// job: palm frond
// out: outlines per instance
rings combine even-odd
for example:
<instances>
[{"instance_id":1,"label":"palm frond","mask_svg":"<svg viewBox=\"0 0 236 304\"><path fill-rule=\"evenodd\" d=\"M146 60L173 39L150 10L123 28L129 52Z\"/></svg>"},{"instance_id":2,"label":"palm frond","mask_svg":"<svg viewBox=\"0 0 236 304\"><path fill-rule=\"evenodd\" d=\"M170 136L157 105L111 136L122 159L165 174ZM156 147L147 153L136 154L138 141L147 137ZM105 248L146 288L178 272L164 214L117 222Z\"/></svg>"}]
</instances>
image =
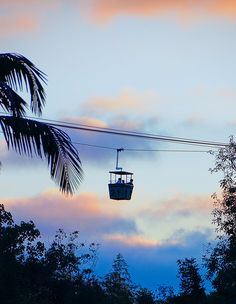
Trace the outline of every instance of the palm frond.
<instances>
[{"instance_id":1,"label":"palm frond","mask_svg":"<svg viewBox=\"0 0 236 304\"><path fill-rule=\"evenodd\" d=\"M72 195L82 181L83 170L82 172L81 162L76 149L72 144L70 138L63 131L44 123L19 117L0 116L0 123L8 148L13 148L17 153L24 154L31 156L35 154L41 158L46 158L50 169L51 178L58 184L61 191Z\"/></svg>"},{"instance_id":2,"label":"palm frond","mask_svg":"<svg viewBox=\"0 0 236 304\"><path fill-rule=\"evenodd\" d=\"M0 81L0 105L5 111L14 116L24 116L25 114L25 108L27 108L27 103L14 91L6 84L5 83Z\"/></svg>"},{"instance_id":3,"label":"palm frond","mask_svg":"<svg viewBox=\"0 0 236 304\"><path fill-rule=\"evenodd\" d=\"M7 83L13 90L23 90L23 83L25 83L26 89L30 91L31 99L31 103L30 105L32 112L38 115L41 115L43 107L45 103L45 99L46 95L43 87L41 83L42 82L46 83L46 75L40 70L29 60L25 57L19 54L11 53L4 53L0 55L0 81Z\"/></svg>"}]
</instances>

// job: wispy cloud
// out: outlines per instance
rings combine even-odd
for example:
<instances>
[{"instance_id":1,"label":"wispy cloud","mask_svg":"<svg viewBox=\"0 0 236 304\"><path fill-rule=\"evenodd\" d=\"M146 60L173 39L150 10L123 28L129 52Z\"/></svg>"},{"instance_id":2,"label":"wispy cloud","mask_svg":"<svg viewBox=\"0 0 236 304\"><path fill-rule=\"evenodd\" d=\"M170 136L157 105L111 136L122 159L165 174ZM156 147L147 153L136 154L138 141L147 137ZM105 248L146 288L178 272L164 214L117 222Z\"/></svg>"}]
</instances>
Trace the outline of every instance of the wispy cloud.
<instances>
[{"instance_id":1,"label":"wispy cloud","mask_svg":"<svg viewBox=\"0 0 236 304\"><path fill-rule=\"evenodd\" d=\"M15 152L12 148L8 150L6 143L3 139L1 140L0 141L0 148L1 158L1 162L3 166L2 169L12 167L25 167L38 165L42 165L42 161L39 157L33 156L21 155Z\"/></svg>"},{"instance_id":2,"label":"wispy cloud","mask_svg":"<svg viewBox=\"0 0 236 304\"><path fill-rule=\"evenodd\" d=\"M160 244L157 240L147 239L139 235L134 235L116 234L108 234L110 235L105 235L105 240L116 242L118 242L125 245L126 246L137 247L135 246L146 247L151 247L156 246Z\"/></svg>"},{"instance_id":3,"label":"wispy cloud","mask_svg":"<svg viewBox=\"0 0 236 304\"><path fill-rule=\"evenodd\" d=\"M91 113L115 113L119 115L125 115L128 111L136 115L141 114L143 115L148 113L152 113L153 107L157 105L159 101L159 97L158 94L152 91L138 92L132 89L124 89L117 94L117 96L106 97L96 96L90 98L83 106L83 111Z\"/></svg>"},{"instance_id":4,"label":"wispy cloud","mask_svg":"<svg viewBox=\"0 0 236 304\"><path fill-rule=\"evenodd\" d=\"M209 0L195 0L191 1L183 0L176 1L176 0L128 0L91 0L89 8L90 15L97 23L106 23L115 17L120 15L137 16L142 16L146 17L151 16L155 16L171 14L176 14L179 18L184 19L194 18L197 20L202 19L202 17L213 16L228 18L233 19L236 15L236 3L232 0L217 0L213 1Z\"/></svg>"},{"instance_id":5,"label":"wispy cloud","mask_svg":"<svg viewBox=\"0 0 236 304\"><path fill-rule=\"evenodd\" d=\"M159 283L162 285L167 283L176 287L178 286L178 280L176 279L177 269L176 260L188 257L195 257L201 264L201 256L205 253L208 243L214 238L211 230L207 229L203 231L191 230L192 231L176 230L175 233L170 238L164 241L145 240L145 238L125 235L115 235L109 239L103 241L102 245L100 248L97 269L101 274L107 273L110 269L112 260L118 252L121 252L127 261L136 284L142 282L142 286L147 286L155 289Z\"/></svg>"},{"instance_id":6,"label":"wispy cloud","mask_svg":"<svg viewBox=\"0 0 236 304\"><path fill-rule=\"evenodd\" d=\"M32 0L10 0L12 1L4 0L0 0L0 4L3 9L4 7L4 11L12 9L13 10L25 9L29 9L38 8L47 10L48 9L56 9L62 5L64 0L52 0L48 1Z\"/></svg>"},{"instance_id":7,"label":"wispy cloud","mask_svg":"<svg viewBox=\"0 0 236 304\"><path fill-rule=\"evenodd\" d=\"M183 23L190 20L201 20L210 16L220 17L234 21L236 14L236 4L234 0L195 0L191 1L183 0L165 0L167 1L159 0L90 0L86 1L82 0L77 2L75 1L69 3L69 7L80 14L83 15L99 24L103 24L111 21L114 17L123 15L126 16L139 16L144 17L170 15L171 16L177 16L179 20ZM0 37L14 36L23 33L35 32L41 28L43 23L44 18L48 18L48 15L56 12L62 9L66 6L68 7L68 1L62 0L41 1L37 0L16 0L10 1L4 0L0 0L2 10L0 14L1 19L0 24Z\"/></svg>"},{"instance_id":8,"label":"wispy cloud","mask_svg":"<svg viewBox=\"0 0 236 304\"><path fill-rule=\"evenodd\" d=\"M158 202L152 202L138 209L135 214L138 223L143 227L145 227L145 231L147 237L153 238L153 231L156 231L156 237L161 241L170 240L179 244L184 242L173 236L173 231L182 230L195 230L200 232L211 227L212 216L211 214L213 207L213 201L209 195L191 195L177 194L169 197L168 199L158 200Z\"/></svg>"},{"instance_id":9,"label":"wispy cloud","mask_svg":"<svg viewBox=\"0 0 236 304\"><path fill-rule=\"evenodd\" d=\"M226 102L235 103L236 99L236 89L232 88L223 88L217 92L217 95L223 99L225 103Z\"/></svg>"},{"instance_id":10,"label":"wispy cloud","mask_svg":"<svg viewBox=\"0 0 236 304\"><path fill-rule=\"evenodd\" d=\"M191 195L185 196L187 195L176 194L168 199L164 200L160 203L150 206L152 207L147 207L140 211L143 216L147 216L150 220L151 219L155 220L168 217L190 217L196 215L203 217L204 215L208 218L210 214L213 207L213 202L210 195Z\"/></svg>"},{"instance_id":11,"label":"wispy cloud","mask_svg":"<svg viewBox=\"0 0 236 304\"><path fill-rule=\"evenodd\" d=\"M62 0L43 1L33 0L16 0L10 1L4 0L0 0L1 9L0 16L0 37L4 37L15 36L24 33L29 33L34 32L39 30L41 26L43 20L47 14L47 13L56 11L60 8L62 4Z\"/></svg>"},{"instance_id":12,"label":"wispy cloud","mask_svg":"<svg viewBox=\"0 0 236 304\"><path fill-rule=\"evenodd\" d=\"M205 121L206 123L206 119L203 116L203 115L196 113L194 113L192 114L184 120L183 124L187 126L191 126L202 125Z\"/></svg>"},{"instance_id":13,"label":"wispy cloud","mask_svg":"<svg viewBox=\"0 0 236 304\"><path fill-rule=\"evenodd\" d=\"M132 149L151 149L153 142L126 136L122 136L82 130L77 130L63 129L70 137L72 142L77 149L83 166L84 162L88 161L92 164L99 167L112 161L115 160L117 148ZM111 117L109 122L95 116L83 116L65 117L61 118L61 121L65 121L71 123L78 124L85 127L87 126L92 127L116 129L117 130L128 130L132 131L143 132L151 126L157 125L155 119L139 120L133 119L127 116L118 115L111 116ZM20 167L40 165L45 167L48 165L45 161L34 155L32 157L18 154L11 149L9 151L3 139L0 143L1 161L5 168L10 167ZM126 157L139 157L137 154L131 155L127 153ZM148 154L150 155L143 157L155 157L153 153Z\"/></svg>"},{"instance_id":14,"label":"wispy cloud","mask_svg":"<svg viewBox=\"0 0 236 304\"><path fill-rule=\"evenodd\" d=\"M151 149L153 142L138 138L125 136L80 130L70 130L66 129L65 131L69 134L73 142L78 149L82 161L87 160L100 166L101 165L108 162L114 158L116 148L133 149ZM133 118L126 115L118 115L114 113L104 119L98 113L94 113L94 116L88 116L86 115L78 117L67 117L61 118L61 120L85 126L103 128L107 128L115 130L124 130L138 132L147 132L152 127L156 127L158 120L154 118L136 117ZM108 148L113 148L113 150Z\"/></svg>"},{"instance_id":15,"label":"wispy cloud","mask_svg":"<svg viewBox=\"0 0 236 304\"><path fill-rule=\"evenodd\" d=\"M11 199L3 199L7 209L11 210L14 215L19 219L32 220L44 230L44 234L51 234L61 227L71 230L79 230L84 238L88 237L101 240L103 233L120 233L125 231L130 232L136 232L136 226L133 221L125 218L117 208L109 208L110 201L104 197L99 197L92 193L84 193L71 197L66 197L55 191L51 190L31 198Z\"/></svg>"},{"instance_id":16,"label":"wispy cloud","mask_svg":"<svg viewBox=\"0 0 236 304\"><path fill-rule=\"evenodd\" d=\"M2 37L6 37L10 35L14 35L15 33L32 32L38 30L38 22L39 24L38 16L29 16L22 14L23 15L18 15L14 15L1 17L0 24L0 34Z\"/></svg>"},{"instance_id":17,"label":"wispy cloud","mask_svg":"<svg viewBox=\"0 0 236 304\"><path fill-rule=\"evenodd\" d=\"M138 92L132 89L124 89L114 96L94 96L84 102L80 107L84 117L75 118L70 118L71 121L77 122L99 127L104 127L112 129L139 132L147 132L151 129L156 129L158 125L159 121L158 113L154 110L159 102L159 97L157 93L152 91ZM80 132L80 138L86 141L92 140L92 143L118 148L122 147L127 148L140 148L140 144L144 148L149 148L151 143L143 140L141 143L139 139L124 136L97 134L87 132L83 133ZM103 151L102 155L106 157L106 152Z\"/></svg>"},{"instance_id":18,"label":"wispy cloud","mask_svg":"<svg viewBox=\"0 0 236 304\"><path fill-rule=\"evenodd\" d=\"M106 240L112 242L117 242L124 245L124 246L133 247L150 247L148 248L155 247L163 247L168 246L177 245L178 241L171 239L166 241L162 241L154 239L146 238L140 234L124 234L118 233L120 234L108 234L104 236L104 240Z\"/></svg>"},{"instance_id":19,"label":"wispy cloud","mask_svg":"<svg viewBox=\"0 0 236 304\"><path fill-rule=\"evenodd\" d=\"M200 216L203 220L204 216L209 218L209 214L212 208L212 201L206 197L201 196L191 197L174 197L162 203L157 207L151 206L147 208L140 208L135 212L135 216L123 211L123 209L117 205L111 205L110 200L104 197L100 197L93 193L86 192L72 197L66 197L62 195L55 190L51 190L40 194L30 198L12 199L3 199L4 202L11 211L19 217L30 220L31 219L39 223L55 229L63 226L70 229L76 229L81 230L87 235L91 233L106 241L116 241L131 246L143 246L147 247L160 246L175 245L181 242L176 237L166 240L146 237L143 233L143 229L139 230L136 223L141 217L143 221L154 223L156 221L166 223L168 218L172 217L172 220L178 217L182 221L185 216L192 218ZM182 228L176 226L176 230ZM152 228L156 229L155 224Z\"/></svg>"}]
</instances>

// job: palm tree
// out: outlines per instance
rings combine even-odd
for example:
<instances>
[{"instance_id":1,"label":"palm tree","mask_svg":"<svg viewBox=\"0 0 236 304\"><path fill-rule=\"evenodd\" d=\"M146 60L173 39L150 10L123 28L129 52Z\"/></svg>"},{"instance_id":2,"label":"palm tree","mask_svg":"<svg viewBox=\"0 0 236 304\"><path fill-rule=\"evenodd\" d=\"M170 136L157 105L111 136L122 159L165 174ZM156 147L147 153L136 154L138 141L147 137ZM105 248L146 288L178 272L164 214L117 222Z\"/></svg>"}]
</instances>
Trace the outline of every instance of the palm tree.
<instances>
[{"instance_id":1,"label":"palm tree","mask_svg":"<svg viewBox=\"0 0 236 304\"><path fill-rule=\"evenodd\" d=\"M4 111L4 115L0 115L0 124L8 149L11 148L20 154L25 154L29 156L37 155L39 157L47 160L50 171L51 178L58 184L61 191L67 194L73 194L75 190L79 185L82 180L83 173L79 156L68 135L61 130L49 124L26 118L26 112L28 105L22 97L15 92L25 89L30 93L30 108L31 112L39 117L42 113L42 109L45 103L45 92L42 83L46 83L46 75L40 70L30 61L22 55L13 53L4 53L0 55L0 106Z\"/></svg>"}]
</instances>

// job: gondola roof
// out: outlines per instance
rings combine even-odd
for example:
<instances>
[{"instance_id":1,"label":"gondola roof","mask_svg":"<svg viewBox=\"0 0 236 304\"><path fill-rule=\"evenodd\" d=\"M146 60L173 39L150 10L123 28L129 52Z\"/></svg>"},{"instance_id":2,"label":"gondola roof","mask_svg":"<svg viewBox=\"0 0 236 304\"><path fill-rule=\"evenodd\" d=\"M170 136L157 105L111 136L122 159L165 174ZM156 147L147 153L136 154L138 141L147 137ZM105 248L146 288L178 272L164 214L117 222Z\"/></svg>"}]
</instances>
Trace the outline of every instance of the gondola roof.
<instances>
[{"instance_id":1,"label":"gondola roof","mask_svg":"<svg viewBox=\"0 0 236 304\"><path fill-rule=\"evenodd\" d=\"M126 171L122 171L116 170L118 171L109 171L109 173L119 175L133 175L133 173L131 172Z\"/></svg>"}]
</instances>

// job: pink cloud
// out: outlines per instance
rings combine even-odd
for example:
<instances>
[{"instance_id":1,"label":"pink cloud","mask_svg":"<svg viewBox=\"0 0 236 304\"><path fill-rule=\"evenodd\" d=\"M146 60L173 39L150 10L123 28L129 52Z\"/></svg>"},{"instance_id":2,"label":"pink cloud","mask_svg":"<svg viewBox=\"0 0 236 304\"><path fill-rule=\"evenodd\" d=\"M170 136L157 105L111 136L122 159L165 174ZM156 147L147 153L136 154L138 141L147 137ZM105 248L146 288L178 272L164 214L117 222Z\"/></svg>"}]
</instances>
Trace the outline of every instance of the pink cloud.
<instances>
[{"instance_id":1,"label":"pink cloud","mask_svg":"<svg viewBox=\"0 0 236 304\"><path fill-rule=\"evenodd\" d=\"M194 0L190 1L186 0L164 0L166 1L160 0L92 0L93 5L90 6L90 13L92 17L99 23L104 23L119 15L142 16L155 16L167 14L174 13L181 17L183 19L191 17L200 18L205 15L206 16L212 16L229 17L231 18L236 16L236 4L234 0Z\"/></svg>"},{"instance_id":2,"label":"pink cloud","mask_svg":"<svg viewBox=\"0 0 236 304\"><path fill-rule=\"evenodd\" d=\"M0 4L2 9L0 23L0 36L5 37L26 33L38 31L40 27L42 21L49 11L53 12L59 9L62 4L62 0L54 0L43 3L37 0L14 0L10 1L4 0L0 0Z\"/></svg>"},{"instance_id":3,"label":"pink cloud","mask_svg":"<svg viewBox=\"0 0 236 304\"><path fill-rule=\"evenodd\" d=\"M1 17L0 24L0 36L5 37L9 36L7 35L12 35L25 32L32 32L38 30L38 20L37 16L17 15L13 15L15 16L7 16Z\"/></svg>"},{"instance_id":4,"label":"pink cloud","mask_svg":"<svg viewBox=\"0 0 236 304\"><path fill-rule=\"evenodd\" d=\"M104 236L104 239L108 241L119 243L129 247L155 247L160 247L176 245L179 243L175 240L161 241L154 239L148 239L138 234L129 235L125 234L109 234Z\"/></svg>"},{"instance_id":5,"label":"pink cloud","mask_svg":"<svg viewBox=\"0 0 236 304\"><path fill-rule=\"evenodd\" d=\"M63 0L52 0L48 1L30 0L0 0L0 4L2 8L7 9L17 9L21 8L22 10L25 9L29 9L37 7L38 8L46 9L50 8L52 9L57 8L61 6L63 2Z\"/></svg>"},{"instance_id":6,"label":"pink cloud","mask_svg":"<svg viewBox=\"0 0 236 304\"><path fill-rule=\"evenodd\" d=\"M161 244L156 240L148 239L146 239L139 235L133 235L115 234L105 235L105 240L122 243L127 246L134 246L147 247L151 247L156 246Z\"/></svg>"},{"instance_id":7,"label":"pink cloud","mask_svg":"<svg viewBox=\"0 0 236 304\"><path fill-rule=\"evenodd\" d=\"M166 203L166 210L157 216L158 209L150 209L148 214L143 210L131 216L124 214L124 210L116 205L111 205L111 201L104 197L100 197L92 193L85 193L72 197L65 197L61 195L54 189L30 198L12 199L1 199L4 203L6 210L10 211L16 221L26 221L33 220L42 233L43 238L49 240L55 233L58 228L62 228L67 232L79 230L82 242L95 242L101 244L101 249L110 252L108 254L120 252L132 252L134 249L136 255L142 255L142 251L152 252L156 256L163 250L170 250L169 254L172 255L173 248L180 248L188 246L191 242L196 243L191 237L188 237L189 234L194 235L195 240L200 238L202 242L202 234L206 232L195 231L187 232L177 226L175 228L169 237L161 239L157 237L146 237L144 233L136 226L135 221L141 216L142 220L152 222L153 218L149 215L153 213L154 220L162 221L166 225L166 220L168 213L168 208L170 215L174 206L172 202ZM198 203L200 209L204 206L204 199ZM208 238L212 237L212 233L207 232ZM189 208L193 207L194 201L193 199L192 204Z\"/></svg>"},{"instance_id":8,"label":"pink cloud","mask_svg":"<svg viewBox=\"0 0 236 304\"><path fill-rule=\"evenodd\" d=\"M152 145L151 141L142 141L138 138L97 132L93 132L82 130L74 130L64 129L66 131L77 148L81 157L82 162L89 160L90 162L99 166L106 164L114 159L115 152L111 148L115 149L123 147L125 149L138 149L142 148L151 149ZM91 113L89 117L89 110L83 115L85 116L65 117L60 119L61 121L65 121L76 124L81 124L87 126L103 128L109 128L115 130L121 130L138 131L142 132L156 126L158 121L156 117L150 117L146 118L142 116L133 118L126 115L117 115L111 112L109 116L104 110L102 116L97 113ZM130 157L140 157L136 154L135 156L131 154ZM151 157L147 155L143 157ZM128 153L126 157L129 157ZM150 156L154 158L154 155ZM104 116L106 115L104 120Z\"/></svg>"},{"instance_id":9,"label":"pink cloud","mask_svg":"<svg viewBox=\"0 0 236 304\"><path fill-rule=\"evenodd\" d=\"M104 111L118 114L125 114L129 111L132 111L137 114L141 114L152 113L153 106L159 101L159 96L155 93L151 91L142 92L140 93L135 91L131 89L126 89L118 93L117 96L107 97L103 97L95 96L90 98L84 105L84 110L91 113L104 113Z\"/></svg>"},{"instance_id":10,"label":"pink cloud","mask_svg":"<svg viewBox=\"0 0 236 304\"><path fill-rule=\"evenodd\" d=\"M185 118L184 124L188 126L194 126L199 124L203 124L205 121L204 117L203 116L196 113L194 113L191 115L186 119Z\"/></svg>"},{"instance_id":11,"label":"pink cloud","mask_svg":"<svg viewBox=\"0 0 236 304\"><path fill-rule=\"evenodd\" d=\"M92 236L101 239L102 235L107 232L134 231L136 230L135 223L131 220L124 218L118 208L110 207L110 201L105 197L99 197L92 193L82 193L69 198L62 195L55 190L51 190L40 194L30 198L12 199L3 199L4 204L6 209L11 211L16 218L27 221L32 220L36 223L36 226L43 227L44 233L53 233L60 227L71 230L79 230L85 236Z\"/></svg>"},{"instance_id":12,"label":"pink cloud","mask_svg":"<svg viewBox=\"0 0 236 304\"><path fill-rule=\"evenodd\" d=\"M82 116L78 117L66 117L61 120L64 121L74 124L81 124L81 125L97 127L102 128L107 128L108 126L106 122L100 119L93 117L85 116Z\"/></svg>"},{"instance_id":13,"label":"pink cloud","mask_svg":"<svg viewBox=\"0 0 236 304\"><path fill-rule=\"evenodd\" d=\"M236 90L232 88L230 89L228 89L224 88L226 89L221 89L218 93L219 96L224 99L224 102L235 102L236 98Z\"/></svg>"},{"instance_id":14,"label":"pink cloud","mask_svg":"<svg viewBox=\"0 0 236 304\"><path fill-rule=\"evenodd\" d=\"M7 200L7 206L17 208L20 206L26 208L28 213L34 214L44 219L48 218L53 219L62 219L66 217L71 218L76 218L81 217L81 215L91 218L98 217L115 217L118 215L111 212L111 209L106 208L104 203L102 204L99 198L95 194L89 193L83 193L77 196L65 197L59 193L55 190L51 190L31 198L22 199L18 200Z\"/></svg>"},{"instance_id":15,"label":"pink cloud","mask_svg":"<svg viewBox=\"0 0 236 304\"><path fill-rule=\"evenodd\" d=\"M151 219L154 220L161 218L174 217L190 217L195 215L208 218L213 208L213 201L209 195L199 195L185 196L178 194L159 203L153 207L144 209L140 211L142 215Z\"/></svg>"}]
</instances>

